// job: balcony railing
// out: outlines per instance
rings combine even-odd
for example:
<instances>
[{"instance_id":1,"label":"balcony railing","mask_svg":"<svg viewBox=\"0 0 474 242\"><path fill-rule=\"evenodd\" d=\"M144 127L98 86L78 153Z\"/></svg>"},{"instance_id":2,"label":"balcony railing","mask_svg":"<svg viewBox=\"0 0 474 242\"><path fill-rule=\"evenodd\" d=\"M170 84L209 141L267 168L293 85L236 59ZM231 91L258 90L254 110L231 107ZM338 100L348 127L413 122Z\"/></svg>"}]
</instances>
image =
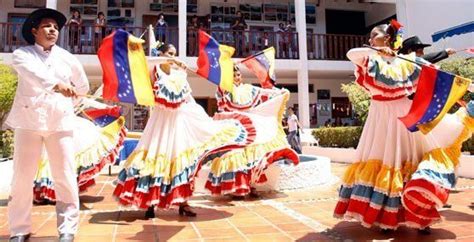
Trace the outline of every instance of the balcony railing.
<instances>
[{"instance_id":1,"label":"balcony railing","mask_svg":"<svg viewBox=\"0 0 474 242\"><path fill-rule=\"evenodd\" d=\"M298 59L298 34L295 32L273 32L251 31L211 30L209 33L220 43L232 46L236 48L234 57L246 57L271 46L275 47L277 59ZM142 35L146 29L145 27L126 27L108 26L103 29L99 28L96 34L96 27L84 25L78 28L72 28L65 26L61 32L57 44L62 47L75 54L96 54L103 37L112 32L117 28L121 28L129 32L138 37ZM348 35L316 34L307 34L307 51L308 59L313 60L347 60L345 55L348 50L355 47L359 47L368 42L368 36ZM26 43L21 36L21 23L0 23L0 52L11 52L20 47L26 45ZM179 32L178 28L173 28L169 27L162 33L155 31L156 39L167 43L171 43L178 47L178 40ZM198 56L199 43L197 30L190 30L186 32L187 34L187 56ZM148 41L148 34L144 34L142 38ZM148 53L148 45L144 45L145 53Z\"/></svg>"},{"instance_id":2,"label":"balcony railing","mask_svg":"<svg viewBox=\"0 0 474 242\"><path fill-rule=\"evenodd\" d=\"M275 47L277 59L298 59L298 34L295 32L273 32L251 31L216 30L206 30L212 37L216 39L219 43L235 47L235 52L233 57L242 58L258 52L271 46ZM197 56L199 47L198 32L197 30L189 30L187 33L187 41L188 45L187 52L187 56Z\"/></svg>"},{"instance_id":3,"label":"balcony railing","mask_svg":"<svg viewBox=\"0 0 474 242\"><path fill-rule=\"evenodd\" d=\"M365 44L368 44L368 37L360 35L345 35L323 34L307 34L307 45L308 59L313 60L347 60L346 55L347 51L352 48L361 47Z\"/></svg>"},{"instance_id":4,"label":"balcony railing","mask_svg":"<svg viewBox=\"0 0 474 242\"><path fill-rule=\"evenodd\" d=\"M145 27L109 26L97 29L97 34L96 31L96 27L91 25L83 25L77 28L66 26L61 30L57 43L58 45L74 54L96 54L102 40L105 36L120 28L138 37L142 35L146 29ZM0 23L0 52L12 52L19 47L27 45L26 41L22 39L21 31L22 23ZM163 41L173 44L177 46L178 42L178 28L169 28L164 32L156 37ZM142 38L148 41L148 34L144 34ZM148 53L148 45L144 45L145 53Z\"/></svg>"}]
</instances>

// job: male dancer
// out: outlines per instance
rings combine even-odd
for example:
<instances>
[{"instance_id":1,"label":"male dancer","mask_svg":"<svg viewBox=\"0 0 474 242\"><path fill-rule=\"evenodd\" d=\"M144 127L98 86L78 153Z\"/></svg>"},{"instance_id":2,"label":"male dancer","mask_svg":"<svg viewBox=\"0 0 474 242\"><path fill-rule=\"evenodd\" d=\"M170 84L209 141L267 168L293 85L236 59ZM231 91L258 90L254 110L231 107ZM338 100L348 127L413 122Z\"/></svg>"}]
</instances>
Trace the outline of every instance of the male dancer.
<instances>
[{"instance_id":1,"label":"male dancer","mask_svg":"<svg viewBox=\"0 0 474 242\"><path fill-rule=\"evenodd\" d=\"M83 68L79 61L70 53L56 45L60 29L64 26L66 19L62 13L52 9L38 9L30 14L23 24L22 35L29 45L18 49L13 52L13 66L18 74L18 85L12 109L7 119L6 124L15 130L14 143L14 171L8 207L8 213L11 237L9 241L24 241L28 239L31 233L32 185L44 145L46 147L55 184L57 199L56 206L58 231L60 235L60 241L73 241L78 226L79 216L79 206L78 187L74 170L73 127L72 119L74 118L73 99L79 94L86 94L89 89L89 84Z\"/></svg>"}]
</instances>

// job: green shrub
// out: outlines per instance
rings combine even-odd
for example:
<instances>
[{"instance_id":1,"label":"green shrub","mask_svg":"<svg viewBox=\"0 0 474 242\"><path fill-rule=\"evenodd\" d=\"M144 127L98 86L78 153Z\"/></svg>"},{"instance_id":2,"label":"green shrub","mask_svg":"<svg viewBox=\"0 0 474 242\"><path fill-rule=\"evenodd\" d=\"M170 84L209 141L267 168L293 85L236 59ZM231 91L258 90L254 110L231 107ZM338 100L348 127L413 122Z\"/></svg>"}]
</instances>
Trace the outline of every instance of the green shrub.
<instances>
[{"instance_id":1,"label":"green shrub","mask_svg":"<svg viewBox=\"0 0 474 242\"><path fill-rule=\"evenodd\" d=\"M370 96L368 92L360 86L353 81L354 82L352 82L348 84L342 84L341 88L342 92L346 93L352 105L353 105L354 111L360 121L361 121L362 125L364 124L368 114L368 111L370 103Z\"/></svg>"},{"instance_id":2,"label":"green shrub","mask_svg":"<svg viewBox=\"0 0 474 242\"><path fill-rule=\"evenodd\" d=\"M12 106L15 93L17 84L17 75L14 71L10 66L4 64L0 64L0 123L3 123L6 117Z\"/></svg>"},{"instance_id":3,"label":"green shrub","mask_svg":"<svg viewBox=\"0 0 474 242\"><path fill-rule=\"evenodd\" d=\"M362 130L362 127L325 127L314 129L312 133L315 138L319 140L319 145L323 147L354 148L356 148L360 138Z\"/></svg>"},{"instance_id":4,"label":"green shrub","mask_svg":"<svg viewBox=\"0 0 474 242\"><path fill-rule=\"evenodd\" d=\"M0 144L0 157L3 158L8 158L12 157L13 153L13 131L9 130L4 130L6 131L0 131L0 137L1 135Z\"/></svg>"}]
</instances>

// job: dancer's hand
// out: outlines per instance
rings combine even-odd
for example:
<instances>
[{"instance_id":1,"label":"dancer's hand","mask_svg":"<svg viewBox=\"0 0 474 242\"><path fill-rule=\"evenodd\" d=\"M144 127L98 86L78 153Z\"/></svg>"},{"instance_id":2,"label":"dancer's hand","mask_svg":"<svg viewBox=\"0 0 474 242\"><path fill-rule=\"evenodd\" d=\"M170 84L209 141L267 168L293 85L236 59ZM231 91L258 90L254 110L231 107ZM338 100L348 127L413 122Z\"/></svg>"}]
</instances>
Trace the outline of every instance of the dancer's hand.
<instances>
[{"instance_id":1,"label":"dancer's hand","mask_svg":"<svg viewBox=\"0 0 474 242\"><path fill-rule=\"evenodd\" d=\"M396 54L390 47L378 47L380 48L376 48L378 49L378 53L382 55L383 56L389 57L393 57L397 55Z\"/></svg>"},{"instance_id":2,"label":"dancer's hand","mask_svg":"<svg viewBox=\"0 0 474 242\"><path fill-rule=\"evenodd\" d=\"M65 84L61 82L60 82L52 89L56 92L58 92L62 94L63 96L68 97L72 97L77 98L77 94L74 89L73 86L69 85L70 84Z\"/></svg>"}]
</instances>

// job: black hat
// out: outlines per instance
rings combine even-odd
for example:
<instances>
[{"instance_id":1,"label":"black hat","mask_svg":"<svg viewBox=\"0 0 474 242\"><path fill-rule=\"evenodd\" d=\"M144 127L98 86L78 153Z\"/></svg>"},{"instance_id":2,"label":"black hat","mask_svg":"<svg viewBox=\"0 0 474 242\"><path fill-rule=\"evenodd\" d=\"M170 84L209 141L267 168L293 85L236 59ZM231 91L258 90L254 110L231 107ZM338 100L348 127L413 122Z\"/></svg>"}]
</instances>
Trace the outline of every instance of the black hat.
<instances>
[{"instance_id":1,"label":"black hat","mask_svg":"<svg viewBox=\"0 0 474 242\"><path fill-rule=\"evenodd\" d=\"M41 20L45 18L49 18L53 19L57 22L59 30L63 27L66 22L66 17L60 12L56 10L47 8L44 8L36 10L29 15L23 24L22 29L22 35L25 40L30 44L34 44L35 43L35 39L31 31L33 27L34 28L37 27Z\"/></svg>"},{"instance_id":2,"label":"black hat","mask_svg":"<svg viewBox=\"0 0 474 242\"><path fill-rule=\"evenodd\" d=\"M411 50L415 50L431 46L431 44L426 44L422 43L418 36L412 36L412 37L405 39L402 44L402 48L399 51L400 54L408 54L408 51Z\"/></svg>"}]
</instances>

